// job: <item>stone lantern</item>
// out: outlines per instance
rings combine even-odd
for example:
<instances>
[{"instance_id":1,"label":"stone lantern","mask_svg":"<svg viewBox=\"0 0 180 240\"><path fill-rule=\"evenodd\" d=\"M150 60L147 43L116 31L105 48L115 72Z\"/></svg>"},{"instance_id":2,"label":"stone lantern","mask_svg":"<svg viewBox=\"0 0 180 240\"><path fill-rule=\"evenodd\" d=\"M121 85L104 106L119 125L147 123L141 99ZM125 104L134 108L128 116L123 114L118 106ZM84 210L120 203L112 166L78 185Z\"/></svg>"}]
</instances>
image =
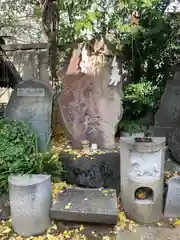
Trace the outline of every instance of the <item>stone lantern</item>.
<instances>
[{"instance_id":1,"label":"stone lantern","mask_svg":"<svg viewBox=\"0 0 180 240\"><path fill-rule=\"evenodd\" d=\"M157 221L161 219L163 210L163 200L164 178L164 169L165 147L165 138L149 138L139 139L131 137L121 137L120 140L120 159L121 182L121 200L123 208L128 217L136 221L143 223L149 223Z\"/></svg>"}]
</instances>

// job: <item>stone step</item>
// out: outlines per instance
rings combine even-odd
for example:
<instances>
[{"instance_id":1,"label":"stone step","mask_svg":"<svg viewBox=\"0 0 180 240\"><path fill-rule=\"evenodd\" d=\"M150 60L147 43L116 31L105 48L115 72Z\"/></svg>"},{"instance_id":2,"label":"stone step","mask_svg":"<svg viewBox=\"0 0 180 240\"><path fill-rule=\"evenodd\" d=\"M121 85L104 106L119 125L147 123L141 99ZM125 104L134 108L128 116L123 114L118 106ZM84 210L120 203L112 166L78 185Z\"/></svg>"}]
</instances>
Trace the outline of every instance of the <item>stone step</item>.
<instances>
[{"instance_id":1,"label":"stone step","mask_svg":"<svg viewBox=\"0 0 180 240\"><path fill-rule=\"evenodd\" d=\"M98 189L76 188L70 188L61 193L58 193L56 200L53 204L50 213L53 220L69 221L74 222L84 222L91 223L108 224L112 225L117 223L118 216L117 209L117 203L116 190L112 189Z\"/></svg>"}]
</instances>

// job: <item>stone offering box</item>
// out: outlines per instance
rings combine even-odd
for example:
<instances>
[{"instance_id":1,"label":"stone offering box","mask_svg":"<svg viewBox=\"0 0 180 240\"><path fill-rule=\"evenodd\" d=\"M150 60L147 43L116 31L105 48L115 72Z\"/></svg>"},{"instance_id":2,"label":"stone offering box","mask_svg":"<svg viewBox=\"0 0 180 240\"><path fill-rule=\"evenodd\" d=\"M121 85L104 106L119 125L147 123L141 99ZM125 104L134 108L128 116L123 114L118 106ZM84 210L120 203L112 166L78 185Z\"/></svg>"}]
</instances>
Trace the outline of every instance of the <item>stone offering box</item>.
<instances>
[{"instance_id":1,"label":"stone offering box","mask_svg":"<svg viewBox=\"0 0 180 240\"><path fill-rule=\"evenodd\" d=\"M121 199L122 205L127 216L131 218L136 221L143 223L149 223L157 221L162 218L163 204L164 173L165 144L165 138L152 138L151 141L137 141L132 137L121 137L120 140L120 159L121 191Z\"/></svg>"}]
</instances>

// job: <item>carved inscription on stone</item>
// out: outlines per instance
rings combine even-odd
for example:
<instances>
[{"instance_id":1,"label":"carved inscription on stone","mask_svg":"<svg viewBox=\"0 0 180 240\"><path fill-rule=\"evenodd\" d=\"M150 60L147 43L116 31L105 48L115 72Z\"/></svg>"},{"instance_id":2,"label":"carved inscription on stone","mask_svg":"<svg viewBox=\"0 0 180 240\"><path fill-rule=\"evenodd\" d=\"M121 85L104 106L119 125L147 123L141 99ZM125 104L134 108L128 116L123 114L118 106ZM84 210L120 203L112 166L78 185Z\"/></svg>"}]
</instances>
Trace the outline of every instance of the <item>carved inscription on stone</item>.
<instances>
[{"instance_id":1,"label":"carved inscription on stone","mask_svg":"<svg viewBox=\"0 0 180 240\"><path fill-rule=\"evenodd\" d=\"M96 143L99 148L103 148L112 149L116 147L114 135L115 137L116 128L118 123L121 119L123 110L120 95L122 89L120 84L116 87L109 86L110 78L110 72L111 70L109 62L104 61L104 57L100 56L93 56L95 55L89 57L92 66L90 71L86 74L82 74L74 72L73 76L71 71L69 74L69 67L66 75L63 79L63 90L59 98L59 105L62 122L69 135L70 140L74 148L81 148L81 140L87 140L91 143ZM73 61L70 61L70 65L74 64ZM76 58L74 54L71 60ZM76 59L79 60L79 54ZM92 65L95 61L96 65ZM72 66L72 69L76 69Z\"/></svg>"},{"instance_id":2,"label":"carved inscription on stone","mask_svg":"<svg viewBox=\"0 0 180 240\"><path fill-rule=\"evenodd\" d=\"M26 97L41 97L39 96L45 97L45 93L43 88L36 88L38 89L30 88L17 88L17 96Z\"/></svg>"},{"instance_id":3,"label":"carved inscription on stone","mask_svg":"<svg viewBox=\"0 0 180 240\"><path fill-rule=\"evenodd\" d=\"M80 140L73 143L74 147L81 147L80 143L81 141L89 138L95 141L95 137L96 138L100 132L99 127L100 116L98 115L98 111L94 97L92 93L92 78L86 75L84 78L76 77L73 81L71 76L68 76L65 81L64 94L61 95L60 99L60 103L61 115L67 128L69 133L77 139Z\"/></svg>"}]
</instances>

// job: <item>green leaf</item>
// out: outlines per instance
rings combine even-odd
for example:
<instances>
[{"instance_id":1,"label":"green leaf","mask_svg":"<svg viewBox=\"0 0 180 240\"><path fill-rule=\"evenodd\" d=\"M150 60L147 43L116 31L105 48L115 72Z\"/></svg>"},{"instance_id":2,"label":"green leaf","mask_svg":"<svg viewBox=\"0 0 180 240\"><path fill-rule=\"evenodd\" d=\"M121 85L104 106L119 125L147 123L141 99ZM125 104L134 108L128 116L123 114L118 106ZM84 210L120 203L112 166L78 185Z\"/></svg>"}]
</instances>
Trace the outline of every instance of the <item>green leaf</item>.
<instances>
[{"instance_id":1,"label":"green leaf","mask_svg":"<svg viewBox=\"0 0 180 240\"><path fill-rule=\"evenodd\" d=\"M34 9L34 14L36 17L36 18L40 19L41 17L41 8L39 6L35 6Z\"/></svg>"},{"instance_id":2,"label":"green leaf","mask_svg":"<svg viewBox=\"0 0 180 240\"><path fill-rule=\"evenodd\" d=\"M94 21L96 18L96 12L88 12L87 14L88 18L90 21Z\"/></svg>"},{"instance_id":3,"label":"green leaf","mask_svg":"<svg viewBox=\"0 0 180 240\"><path fill-rule=\"evenodd\" d=\"M83 23L79 20L77 20L74 25L75 26L75 30L77 34L79 34L83 26Z\"/></svg>"}]
</instances>

